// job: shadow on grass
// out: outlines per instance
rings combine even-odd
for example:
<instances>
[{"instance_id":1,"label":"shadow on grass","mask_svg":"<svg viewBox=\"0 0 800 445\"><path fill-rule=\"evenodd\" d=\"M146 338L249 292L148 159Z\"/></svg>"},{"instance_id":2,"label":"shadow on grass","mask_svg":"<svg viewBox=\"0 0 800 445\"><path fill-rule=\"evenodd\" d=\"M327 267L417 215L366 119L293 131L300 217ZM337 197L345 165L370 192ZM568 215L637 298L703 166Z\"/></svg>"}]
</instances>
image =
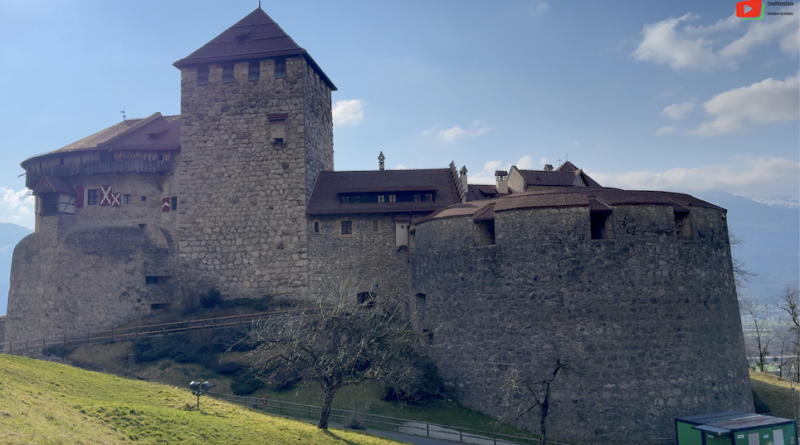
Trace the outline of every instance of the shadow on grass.
<instances>
[{"instance_id":1,"label":"shadow on grass","mask_svg":"<svg viewBox=\"0 0 800 445\"><path fill-rule=\"evenodd\" d=\"M358 445L358 444L349 440L342 438L338 436L334 433L329 431L330 430L318 430L322 432L321 433L337 440L348 445Z\"/></svg>"}]
</instances>

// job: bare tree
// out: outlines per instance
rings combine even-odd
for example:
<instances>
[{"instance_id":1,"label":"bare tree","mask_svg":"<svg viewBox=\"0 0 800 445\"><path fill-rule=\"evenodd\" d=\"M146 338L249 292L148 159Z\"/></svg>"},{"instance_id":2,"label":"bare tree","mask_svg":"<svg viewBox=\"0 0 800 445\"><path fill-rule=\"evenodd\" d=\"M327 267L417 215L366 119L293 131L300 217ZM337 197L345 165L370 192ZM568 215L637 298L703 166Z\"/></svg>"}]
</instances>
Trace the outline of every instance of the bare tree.
<instances>
[{"instance_id":1,"label":"bare tree","mask_svg":"<svg viewBox=\"0 0 800 445\"><path fill-rule=\"evenodd\" d=\"M797 381L800 382L800 293L798 289L798 282L786 284L780 297L777 303L777 307L782 310L788 315L790 322L790 328L794 336L793 347L794 365L797 373L795 376Z\"/></svg>"},{"instance_id":2,"label":"bare tree","mask_svg":"<svg viewBox=\"0 0 800 445\"><path fill-rule=\"evenodd\" d=\"M769 354L769 345L776 336L776 332L767 328L769 312L769 307L757 300L747 295L739 295L739 301L740 309L744 317L748 319L755 333L754 341L755 353L757 356L756 366L760 372L766 372L766 359Z\"/></svg>"},{"instance_id":3,"label":"bare tree","mask_svg":"<svg viewBox=\"0 0 800 445\"><path fill-rule=\"evenodd\" d=\"M506 399L517 405L516 409L519 414L514 418L508 420L516 421L538 408L540 434L539 445L546 445L547 421L551 400L551 388L560 372L572 370L570 365L558 355L544 377L538 379L534 377L521 377L518 371L513 371L504 389L504 395Z\"/></svg>"},{"instance_id":4,"label":"bare tree","mask_svg":"<svg viewBox=\"0 0 800 445\"><path fill-rule=\"evenodd\" d=\"M316 382L323 389L324 401L317 428L327 429L334 397L340 388L370 380L382 380L400 388L413 383L420 372L417 365L423 345L421 339L412 329L401 304L380 300L380 294L357 292L358 286L346 281L327 295L318 298L304 310L289 314L278 314L250 331L251 340L263 342L253 353L257 359L262 378L269 380L272 376L293 375L305 382Z\"/></svg>"},{"instance_id":5,"label":"bare tree","mask_svg":"<svg viewBox=\"0 0 800 445\"><path fill-rule=\"evenodd\" d=\"M747 269L744 261L732 256L732 260L734 276L737 288L741 288L752 280L758 274ZM729 239L731 247L739 246L745 244L745 240L732 233L729 234Z\"/></svg>"}]
</instances>

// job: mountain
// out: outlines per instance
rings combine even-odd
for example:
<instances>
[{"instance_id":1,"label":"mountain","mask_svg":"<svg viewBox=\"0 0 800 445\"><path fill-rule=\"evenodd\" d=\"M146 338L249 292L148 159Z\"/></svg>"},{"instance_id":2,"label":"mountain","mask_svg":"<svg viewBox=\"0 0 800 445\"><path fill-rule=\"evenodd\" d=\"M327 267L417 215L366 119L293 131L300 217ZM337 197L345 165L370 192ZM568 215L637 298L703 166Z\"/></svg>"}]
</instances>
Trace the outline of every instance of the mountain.
<instances>
[{"instance_id":1,"label":"mountain","mask_svg":"<svg viewBox=\"0 0 800 445\"><path fill-rule=\"evenodd\" d=\"M11 223L0 223L0 315L5 315L7 308L7 301L10 283L9 282L12 257L14 248L21 239L32 232L30 229Z\"/></svg>"},{"instance_id":2,"label":"mountain","mask_svg":"<svg viewBox=\"0 0 800 445\"><path fill-rule=\"evenodd\" d=\"M743 245L733 246L733 256L743 261L747 269L758 274L747 286L751 294L760 299L768 300L779 296L785 283L800 281L800 208L788 204L793 201L781 197L774 199L759 198L759 201L718 191L694 195L727 209L729 231L745 241Z\"/></svg>"}]
</instances>

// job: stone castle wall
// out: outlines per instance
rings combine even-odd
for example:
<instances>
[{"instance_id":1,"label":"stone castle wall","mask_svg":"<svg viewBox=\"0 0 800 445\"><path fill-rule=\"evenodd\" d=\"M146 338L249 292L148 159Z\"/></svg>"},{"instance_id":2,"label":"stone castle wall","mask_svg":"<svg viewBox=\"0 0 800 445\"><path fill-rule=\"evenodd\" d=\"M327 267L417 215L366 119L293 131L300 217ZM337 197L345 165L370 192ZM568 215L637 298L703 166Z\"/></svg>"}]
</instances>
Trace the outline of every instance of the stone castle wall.
<instances>
[{"instance_id":1,"label":"stone castle wall","mask_svg":"<svg viewBox=\"0 0 800 445\"><path fill-rule=\"evenodd\" d=\"M547 437L568 442L606 444L641 444L657 437L674 437L673 419L677 416L731 410L753 411L753 404L734 284L726 222L722 211L695 207L691 209L692 240L677 240L671 206L619 206L614 208L612 239L591 240L588 208L514 210L495 214L496 245L477 247L473 241L471 217L461 217L424 222L416 227L416 252L411 261L411 282L417 328L433 330L431 352L441 372L458 393L461 403L494 416L519 415L501 398L502 388L514 370L524 377L543 380L559 356L572 367L561 373L553 385ZM527 428L538 429L537 415L521 420Z\"/></svg>"},{"instance_id":2,"label":"stone castle wall","mask_svg":"<svg viewBox=\"0 0 800 445\"><path fill-rule=\"evenodd\" d=\"M200 280L232 297L270 295L306 295L308 286L307 263L307 233L305 212L309 191L319 169L332 169L332 135L329 94L326 106L321 93L311 92L308 65L303 57L287 57L285 78L274 78L274 59L260 60L260 80L248 81L248 62L235 63L233 83L223 83L223 66L210 65L208 85L197 85L197 68L182 68L182 108L180 186L180 262ZM276 115L284 113L286 120L276 120Z\"/></svg>"},{"instance_id":3,"label":"stone castle wall","mask_svg":"<svg viewBox=\"0 0 800 445\"><path fill-rule=\"evenodd\" d=\"M338 285L345 282L352 284L354 298L358 292L371 292L388 293L393 296L408 295L409 253L407 248L398 249L396 245L396 229L393 215L371 214L308 217L309 278L310 295L323 297ZM341 221L352 221L352 235L341 235ZM315 223L319 225L319 232L315 232Z\"/></svg>"},{"instance_id":4,"label":"stone castle wall","mask_svg":"<svg viewBox=\"0 0 800 445\"><path fill-rule=\"evenodd\" d=\"M39 339L43 337L55 338L111 328L149 312L152 304L175 303L174 278L176 274L177 242L173 238L176 212L161 212L161 198L177 195L171 174L126 173L90 175L67 178L75 186L97 188L101 185L112 185L112 191L131 195L130 204L119 207L88 205L76 209L74 215L62 214L36 217L36 231L22 240L14 250L10 281L6 340L15 342ZM147 276L158 278L156 283L147 283Z\"/></svg>"}]
</instances>

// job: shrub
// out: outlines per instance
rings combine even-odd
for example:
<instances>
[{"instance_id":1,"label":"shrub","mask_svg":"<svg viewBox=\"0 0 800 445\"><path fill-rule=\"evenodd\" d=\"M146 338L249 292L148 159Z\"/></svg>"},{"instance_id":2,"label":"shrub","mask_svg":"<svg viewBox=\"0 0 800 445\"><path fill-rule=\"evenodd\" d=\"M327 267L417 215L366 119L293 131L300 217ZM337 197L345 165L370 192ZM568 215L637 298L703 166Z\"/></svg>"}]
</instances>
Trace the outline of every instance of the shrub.
<instances>
[{"instance_id":1,"label":"shrub","mask_svg":"<svg viewBox=\"0 0 800 445\"><path fill-rule=\"evenodd\" d=\"M201 307L208 309L213 308L221 302L222 296L219 290L215 288L211 288L206 295L200 297L200 303Z\"/></svg>"},{"instance_id":2,"label":"shrub","mask_svg":"<svg viewBox=\"0 0 800 445\"><path fill-rule=\"evenodd\" d=\"M251 375L246 374L236 378L234 378L230 386L234 395L245 396L251 394L257 390L266 387L263 381Z\"/></svg>"},{"instance_id":3,"label":"shrub","mask_svg":"<svg viewBox=\"0 0 800 445\"><path fill-rule=\"evenodd\" d=\"M438 373L438 369L433 360L427 357L422 357L418 362L417 366L421 372L421 377L417 379L408 386L401 388L389 385L384 388L384 392L380 399L387 401L397 401L405 403L423 403L429 400L446 397L446 390L444 381Z\"/></svg>"},{"instance_id":4,"label":"shrub","mask_svg":"<svg viewBox=\"0 0 800 445\"><path fill-rule=\"evenodd\" d=\"M215 372L225 375L232 375L236 374L240 372L244 369L244 366L238 363L234 362L226 362L216 367Z\"/></svg>"}]
</instances>

